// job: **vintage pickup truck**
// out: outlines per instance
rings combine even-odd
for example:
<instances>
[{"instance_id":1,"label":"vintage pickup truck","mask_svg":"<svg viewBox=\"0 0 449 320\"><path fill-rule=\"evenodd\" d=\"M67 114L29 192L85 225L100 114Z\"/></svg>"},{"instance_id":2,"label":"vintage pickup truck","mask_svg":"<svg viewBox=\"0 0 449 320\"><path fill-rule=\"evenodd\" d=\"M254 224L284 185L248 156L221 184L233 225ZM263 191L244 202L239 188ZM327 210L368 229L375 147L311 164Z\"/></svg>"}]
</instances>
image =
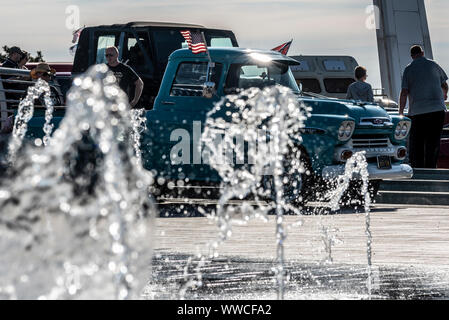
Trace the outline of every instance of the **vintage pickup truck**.
<instances>
[{"instance_id":1,"label":"vintage pickup truck","mask_svg":"<svg viewBox=\"0 0 449 320\"><path fill-rule=\"evenodd\" d=\"M370 179L374 182L384 179L397 178L408 178L412 176L412 168L403 162L407 153L405 143L410 127L410 122L408 118L390 115L378 105L356 103L352 101L319 99L302 96L289 67L298 64L297 61L272 51L262 51L239 48L210 48L209 53L214 65L211 81L215 84L216 91L213 97L205 97L202 93L209 58L204 55L194 55L188 49L177 50L171 55L153 110L147 111L148 129L144 134L142 146L144 165L147 169L156 171L167 180L186 179L193 181L218 182L220 179L215 171L207 164L195 163L192 153L189 163L173 164L170 158L170 151L179 141L175 131L180 129L188 133L192 150L197 143L198 135L195 131L203 128L207 112L226 94L241 89L246 89L250 86L262 87L275 84L289 87L299 100L312 108L312 113L302 134L303 141L300 148L308 167L312 168L312 177L302 179L312 184L325 180L333 179L344 171L344 164L351 155L359 151L366 151ZM308 189L311 185L302 185L301 188Z\"/></svg>"},{"instance_id":2,"label":"vintage pickup truck","mask_svg":"<svg viewBox=\"0 0 449 320\"><path fill-rule=\"evenodd\" d=\"M311 176L304 176L303 183L298 186L303 190L311 190L321 182L333 179L344 171L345 162L356 152L365 150L368 163L369 178L376 190L376 182L385 179L411 178L412 168L403 162L408 151L405 146L411 122L408 118L390 115L378 105L357 103L353 101L320 99L303 96L295 81L289 66L299 64L295 60L275 52L236 48L209 48L209 55L215 66L210 68L211 76L207 85L215 88L212 96L203 93L210 58L205 54L193 54L189 49L180 49L171 54L153 109L146 111L147 129L142 136L141 150L144 167L156 173L157 181L162 181L165 187L169 181L178 182L209 185L219 183L221 178L210 165L194 159L194 152L189 152L189 161L178 163L171 158L172 149L180 142L179 131L187 134L182 138L189 139L191 151L198 145L207 114L223 96L250 87L259 87L281 85L290 88L300 101L312 108L311 117L307 119L302 135L303 141L299 147L302 151L303 159L311 170ZM29 123L28 137L42 137L43 116L35 115ZM53 123L58 124L64 114L56 113Z\"/></svg>"}]
</instances>

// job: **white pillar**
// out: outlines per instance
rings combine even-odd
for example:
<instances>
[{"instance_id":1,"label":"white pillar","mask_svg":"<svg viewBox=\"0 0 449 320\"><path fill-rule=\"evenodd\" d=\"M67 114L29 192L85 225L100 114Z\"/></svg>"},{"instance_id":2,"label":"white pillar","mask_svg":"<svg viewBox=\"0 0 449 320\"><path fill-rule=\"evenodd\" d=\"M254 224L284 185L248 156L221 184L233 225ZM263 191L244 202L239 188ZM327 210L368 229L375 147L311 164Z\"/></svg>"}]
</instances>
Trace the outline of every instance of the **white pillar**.
<instances>
[{"instance_id":1,"label":"white pillar","mask_svg":"<svg viewBox=\"0 0 449 320\"><path fill-rule=\"evenodd\" d=\"M421 45L427 58L433 59L433 56L427 19L424 0L373 0L373 4L380 9L375 11L379 13L379 24L377 27L377 39L382 86L389 98L398 101L401 85L402 74L406 66L412 61L410 55L410 47L414 45Z\"/></svg>"}]
</instances>

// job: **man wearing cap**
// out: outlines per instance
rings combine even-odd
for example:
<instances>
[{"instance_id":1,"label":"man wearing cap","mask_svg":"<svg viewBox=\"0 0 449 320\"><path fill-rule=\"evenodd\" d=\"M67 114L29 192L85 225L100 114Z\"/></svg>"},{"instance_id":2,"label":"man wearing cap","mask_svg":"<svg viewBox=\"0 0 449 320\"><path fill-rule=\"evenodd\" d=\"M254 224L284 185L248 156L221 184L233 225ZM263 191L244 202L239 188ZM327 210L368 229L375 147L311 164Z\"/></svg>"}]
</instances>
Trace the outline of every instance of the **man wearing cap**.
<instances>
[{"instance_id":1,"label":"man wearing cap","mask_svg":"<svg viewBox=\"0 0 449 320\"><path fill-rule=\"evenodd\" d=\"M14 47L9 48L7 60L0 67L19 69L19 64L18 64L21 59L23 54L24 54L20 48L16 46L12 46ZM14 90L21 89L21 84L5 83L7 82L3 83L3 88L8 90L12 89ZM21 98L19 94L10 92L5 92L5 98L8 100L18 100ZM15 78L11 75L3 75L0 76L3 80Z\"/></svg>"},{"instance_id":2,"label":"man wearing cap","mask_svg":"<svg viewBox=\"0 0 449 320\"><path fill-rule=\"evenodd\" d=\"M409 144L409 155L411 166L415 168L436 168L439 154L441 136L444 123L445 113L446 108L445 103L448 91L447 76L441 67L435 62L424 57L424 52L420 46L416 45L410 49L410 53L413 60L404 70L402 81L402 90L400 96L399 114L403 115L407 100L409 98L409 109L407 115L412 121Z\"/></svg>"},{"instance_id":3,"label":"man wearing cap","mask_svg":"<svg viewBox=\"0 0 449 320\"><path fill-rule=\"evenodd\" d=\"M9 68L19 68L18 63L23 55L24 54L20 48L15 46L14 46L9 49L8 59L7 57L6 61L2 64L2 67Z\"/></svg>"}]
</instances>

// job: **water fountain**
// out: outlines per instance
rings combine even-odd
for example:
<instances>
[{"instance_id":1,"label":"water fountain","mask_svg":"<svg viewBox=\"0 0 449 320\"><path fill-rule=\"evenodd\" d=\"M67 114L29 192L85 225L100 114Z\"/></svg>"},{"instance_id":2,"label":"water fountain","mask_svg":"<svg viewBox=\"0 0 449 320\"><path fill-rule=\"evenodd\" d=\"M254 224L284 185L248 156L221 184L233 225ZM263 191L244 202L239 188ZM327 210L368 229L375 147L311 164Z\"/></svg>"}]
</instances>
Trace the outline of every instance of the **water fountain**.
<instances>
[{"instance_id":1,"label":"water fountain","mask_svg":"<svg viewBox=\"0 0 449 320\"><path fill-rule=\"evenodd\" d=\"M54 107L50 95L50 88L46 80L38 79L35 85L29 87L25 98L19 103L17 117L16 115L12 135L8 147L8 162L12 163L16 160L17 153L21 147L27 130L28 123L34 113L34 108L35 100L43 96L43 100L46 108L44 130L45 135L43 141L45 146L47 144L53 128L51 121Z\"/></svg>"},{"instance_id":2,"label":"water fountain","mask_svg":"<svg viewBox=\"0 0 449 320\"><path fill-rule=\"evenodd\" d=\"M370 209L371 201L370 194L368 190L369 180L369 174L367 168L367 162L364 151L355 153L346 163L344 174L337 178L337 186L329 192L329 193L326 197L330 199L329 206L332 210L338 210L340 207L339 203L344 193L348 189L351 179L358 178L362 180L362 187L360 192L364 197L364 202L363 200L365 215L365 231L367 238L367 273L368 277L367 281L368 297L371 298L372 290L372 247L371 249L372 241L372 237L370 229Z\"/></svg>"},{"instance_id":3,"label":"water fountain","mask_svg":"<svg viewBox=\"0 0 449 320\"><path fill-rule=\"evenodd\" d=\"M134 130L126 96L115 83L115 79L104 64L93 67L84 75L74 80L74 85L69 93L66 115L45 148L31 147L23 148L0 186L0 204L2 215L0 222L3 260L10 263L1 266L0 295L4 298L65 298L112 299L137 298L144 284L141 280L150 268L153 225L152 220L155 213L154 203L147 191L152 182L151 174L143 170L139 159L132 147L135 142L132 138ZM27 120L32 109L34 95L21 105L28 109L17 138L13 137L10 150L15 154L21 144L19 140L25 133ZM86 147L86 141L95 156L90 158L82 157L79 151ZM45 130L47 135L51 128L47 122Z\"/></svg>"},{"instance_id":4,"label":"water fountain","mask_svg":"<svg viewBox=\"0 0 449 320\"><path fill-rule=\"evenodd\" d=\"M216 217L219 230L219 240L212 244L212 248L217 248L220 242L225 241L232 233L231 221L233 211L224 209L227 203L232 198L245 199L250 193L256 201L268 194L274 195L272 205L253 208L245 205L237 211L241 211L245 220L260 215L264 217L272 207L276 213L277 255L278 265L276 269L276 275L278 286L278 298L282 300L284 289L284 266L283 243L285 237L283 219L284 210L293 209L285 202L284 195L283 178L285 168L289 168L289 173L298 172L303 173L306 169L299 163L286 163L283 156L288 152L300 153L295 143L301 143L299 131L303 128L308 110L305 106L299 104L296 97L287 88L277 87L272 87L262 90L253 88L242 92L238 95L228 96L209 112L203 139L211 153L209 160L212 167L217 170L223 180L223 191L217 207ZM267 191L262 183L267 171L271 171L273 178L271 188ZM245 160L245 145L247 146L246 155L249 164L235 168L233 160ZM235 150L235 159L231 153Z\"/></svg>"}]
</instances>

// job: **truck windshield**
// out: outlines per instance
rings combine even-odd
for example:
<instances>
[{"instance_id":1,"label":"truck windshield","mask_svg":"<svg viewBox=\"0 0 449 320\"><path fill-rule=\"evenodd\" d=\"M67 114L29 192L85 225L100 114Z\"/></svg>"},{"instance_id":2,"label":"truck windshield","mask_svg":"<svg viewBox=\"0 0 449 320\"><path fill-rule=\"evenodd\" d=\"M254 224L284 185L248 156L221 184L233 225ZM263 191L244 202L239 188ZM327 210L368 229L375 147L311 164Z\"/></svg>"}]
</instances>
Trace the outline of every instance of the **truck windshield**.
<instances>
[{"instance_id":1,"label":"truck windshield","mask_svg":"<svg viewBox=\"0 0 449 320\"><path fill-rule=\"evenodd\" d=\"M253 87L261 88L272 86L277 84L288 87L295 93L299 94L300 91L297 85L293 75L288 65L282 63L274 62L267 65L247 64L232 64L229 69L225 87L225 93L233 93L242 89L247 89Z\"/></svg>"},{"instance_id":2,"label":"truck windshield","mask_svg":"<svg viewBox=\"0 0 449 320\"><path fill-rule=\"evenodd\" d=\"M201 96L203 91L203 86L207 79L207 67L208 63L204 62L182 62L179 66L174 80L172 86L170 93L171 96ZM214 68L210 68L210 80L218 85L218 82L220 78L222 69L222 64L216 63Z\"/></svg>"}]
</instances>

